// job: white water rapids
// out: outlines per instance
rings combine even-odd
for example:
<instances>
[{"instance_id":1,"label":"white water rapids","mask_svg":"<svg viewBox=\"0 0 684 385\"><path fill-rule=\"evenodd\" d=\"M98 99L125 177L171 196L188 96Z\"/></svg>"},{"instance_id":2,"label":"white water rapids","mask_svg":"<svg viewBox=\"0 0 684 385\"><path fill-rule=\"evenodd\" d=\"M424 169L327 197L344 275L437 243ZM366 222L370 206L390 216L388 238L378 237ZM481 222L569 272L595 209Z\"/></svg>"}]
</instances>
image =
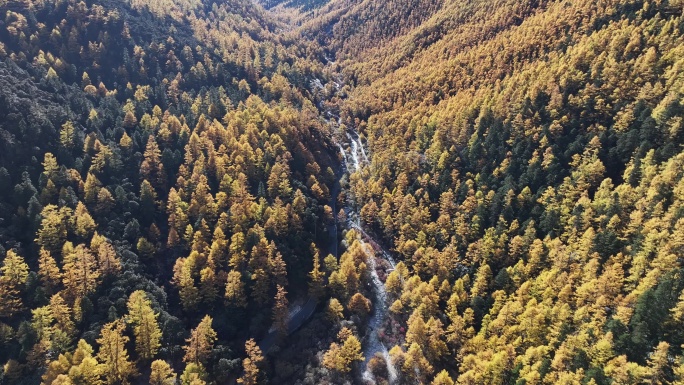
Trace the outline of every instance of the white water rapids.
<instances>
[{"instance_id":1,"label":"white water rapids","mask_svg":"<svg viewBox=\"0 0 684 385\"><path fill-rule=\"evenodd\" d=\"M389 383L393 384L397 382L397 371L391 363L387 347L380 339L379 333L387 316L389 306L384 284L377 274L376 258L387 261L393 270L396 264L389 252L385 249L369 234L364 230L357 211L355 205L348 205L345 209L348 215L347 226L356 230L361 235L359 239L368 258L374 296L372 313L368 322L368 329L366 337L363 341L364 369L362 380L367 383L376 383L375 379L368 367L369 360L379 353L384 357L386 363ZM370 161L359 135L354 127L346 127L344 134L347 140L346 144L334 141L344 162L343 166L349 174L360 171L363 166L370 166ZM328 123L338 128L343 127L341 117L335 112L329 110L324 112ZM324 90L323 84L318 78L312 81L312 87L319 90ZM341 92L341 83L334 80L335 90ZM322 109L324 105L319 105Z\"/></svg>"},{"instance_id":2,"label":"white water rapids","mask_svg":"<svg viewBox=\"0 0 684 385\"><path fill-rule=\"evenodd\" d=\"M364 382L375 383L375 379L368 367L369 360L378 353L383 356L387 365L388 379L390 384L395 383L397 379L397 372L390 360L388 349L380 339L379 333L387 315L389 306L384 284L378 276L376 266L376 258L378 257L387 261L394 270L395 263L390 254L375 241L363 228L357 212L351 207L349 218L349 227L355 229L360 235L360 241L368 258L374 293L373 309L368 324L368 331L363 343L363 350L365 370L362 375ZM370 164L368 157L357 133L348 127L346 136L349 141L349 155L339 143L338 148L345 163L345 167L349 173L358 172L362 166L361 162L366 166Z\"/></svg>"}]
</instances>

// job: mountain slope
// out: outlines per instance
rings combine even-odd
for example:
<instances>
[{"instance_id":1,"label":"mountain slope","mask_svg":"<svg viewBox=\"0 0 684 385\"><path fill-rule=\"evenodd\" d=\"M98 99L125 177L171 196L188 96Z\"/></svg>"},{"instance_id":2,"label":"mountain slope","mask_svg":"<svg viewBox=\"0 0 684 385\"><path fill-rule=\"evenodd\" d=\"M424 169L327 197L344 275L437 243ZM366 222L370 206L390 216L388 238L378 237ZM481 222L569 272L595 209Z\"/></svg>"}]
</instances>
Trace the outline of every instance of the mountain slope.
<instances>
[{"instance_id":1,"label":"mountain slope","mask_svg":"<svg viewBox=\"0 0 684 385\"><path fill-rule=\"evenodd\" d=\"M252 2L132 2L105 0L85 3L76 1L12 2L3 6L0 33L1 76L0 141L0 237L4 266L0 273L0 292L7 300L0 305L0 328L3 334L0 361L6 363L2 383L141 383L168 364L180 375L208 382L227 382L242 375L241 360L247 338L261 339L288 309L286 291L293 302L307 300L307 274L312 268L314 254L328 250L325 214L333 178L327 130L307 95L309 80L322 66L301 56L302 45L273 33L280 25ZM133 319L145 316L146 328L141 330ZM203 346L187 342L196 338L205 340ZM107 350L115 345L125 350Z\"/></svg>"},{"instance_id":2,"label":"mountain slope","mask_svg":"<svg viewBox=\"0 0 684 385\"><path fill-rule=\"evenodd\" d=\"M234 383L322 384L361 383L422 384L679 383L684 381L684 282L681 257L684 253L684 86L683 3L679 0L492 0L291 1L103 0L12 1L0 2L0 298L1 382L11 384Z\"/></svg>"},{"instance_id":3,"label":"mountain slope","mask_svg":"<svg viewBox=\"0 0 684 385\"><path fill-rule=\"evenodd\" d=\"M424 383L449 377L461 383L601 383L639 381L673 381L680 378L681 348L680 318L682 213L681 209L682 109L682 10L680 2L605 1L481 2L447 2L432 16L388 39L371 34L354 55L342 48L336 52L341 75L348 81L348 98L338 101L343 123L360 131L372 164L351 175L351 191L365 224L384 239L403 262L386 280L392 316L380 332L391 349L390 356L406 383ZM334 25L302 33L315 35L330 31L331 40L343 45L355 29L323 15L321 25L332 19ZM388 6L385 12L402 12Z\"/></svg>"}]
</instances>

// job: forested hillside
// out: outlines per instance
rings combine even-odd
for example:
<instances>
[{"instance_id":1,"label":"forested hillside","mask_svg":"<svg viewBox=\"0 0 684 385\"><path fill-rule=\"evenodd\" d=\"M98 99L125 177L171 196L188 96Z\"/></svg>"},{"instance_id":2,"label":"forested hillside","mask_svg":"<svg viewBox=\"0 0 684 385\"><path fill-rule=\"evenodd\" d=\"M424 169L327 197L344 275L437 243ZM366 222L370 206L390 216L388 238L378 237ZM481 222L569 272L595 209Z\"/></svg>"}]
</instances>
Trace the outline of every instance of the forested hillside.
<instances>
[{"instance_id":1,"label":"forested hillside","mask_svg":"<svg viewBox=\"0 0 684 385\"><path fill-rule=\"evenodd\" d=\"M287 334L288 296L295 299L306 296L308 275L319 247L327 251L328 237L324 230L333 174L327 132L308 96L308 81L322 66L306 58L301 44L274 34L278 26L260 7L241 0L220 3L167 1L154 2L78 1L4 2L0 24L0 231L2 263L0 271L0 360L4 365L2 384L107 384L138 383L171 384L177 373L183 384L224 383L249 375L249 363L242 364L247 339L261 340L272 326ZM247 343L248 354L261 355L253 340Z\"/></svg>"},{"instance_id":2,"label":"forested hillside","mask_svg":"<svg viewBox=\"0 0 684 385\"><path fill-rule=\"evenodd\" d=\"M684 166L682 114L683 70L682 3L677 1L515 1L433 1L440 9L414 29L406 17L410 31L387 42L384 34L368 34L360 52L337 50L336 64L350 86L348 98L339 102L345 126L358 129L371 157L370 165L351 175L351 191L364 223L388 245L400 262L385 282L392 314L380 332L388 345L391 363L399 372L399 383L529 384L534 383L667 383L684 381L682 352L683 326ZM333 29L327 38L343 47L352 32ZM384 17L367 22L365 29L383 31ZM403 13L400 1L383 4L385 11ZM382 366L375 378L388 377ZM348 18L363 18L363 12Z\"/></svg>"},{"instance_id":3,"label":"forested hillside","mask_svg":"<svg viewBox=\"0 0 684 385\"><path fill-rule=\"evenodd\" d=\"M253 1L161 0L0 0L0 359L2 384L84 385L89 384L517 384L684 384L684 3L680 0L329 0Z\"/></svg>"}]
</instances>

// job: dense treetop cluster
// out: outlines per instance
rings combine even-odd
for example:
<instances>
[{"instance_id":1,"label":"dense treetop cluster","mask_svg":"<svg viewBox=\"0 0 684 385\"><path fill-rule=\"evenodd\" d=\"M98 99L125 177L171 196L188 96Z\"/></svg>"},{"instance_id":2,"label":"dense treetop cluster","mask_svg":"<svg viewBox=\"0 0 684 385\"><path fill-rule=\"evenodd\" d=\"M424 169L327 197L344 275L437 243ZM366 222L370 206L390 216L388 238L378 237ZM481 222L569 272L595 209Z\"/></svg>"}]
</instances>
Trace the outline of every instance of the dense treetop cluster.
<instances>
[{"instance_id":1,"label":"dense treetop cluster","mask_svg":"<svg viewBox=\"0 0 684 385\"><path fill-rule=\"evenodd\" d=\"M10 4L3 11L0 32L1 79L0 136L0 246L3 261L0 277L0 360L5 365L2 383L86 384L141 382L169 385L177 376L183 384L226 382L245 375L245 384L263 380L258 367L262 353L252 338L259 339L273 326L282 330L288 310L287 290L299 297L306 295L308 275L319 246L327 248L326 225L333 177L326 132L305 86L322 64L305 59L301 45L272 33L277 27L260 8L247 1L216 3L186 2L48 1Z\"/></svg>"},{"instance_id":2,"label":"dense treetop cluster","mask_svg":"<svg viewBox=\"0 0 684 385\"><path fill-rule=\"evenodd\" d=\"M299 0L229 1L169 0L14 0L0 3L0 359L2 384L164 384L360 383L366 367L377 384L684 384L684 104L684 3L680 0L466 0ZM338 147L357 131L371 162L344 173ZM371 283L375 272L387 290L388 316L379 331L367 325L376 305ZM357 213L364 228L399 261L394 268L376 256L361 229L347 221ZM364 362L363 346L375 332L390 352ZM314 315L290 330L299 309L311 305Z\"/></svg>"},{"instance_id":3,"label":"dense treetop cluster","mask_svg":"<svg viewBox=\"0 0 684 385\"><path fill-rule=\"evenodd\" d=\"M684 381L682 310L684 305L682 263L684 232L684 129L682 125L684 74L682 2L678 1L459 1L431 2L440 9L412 28L412 17L402 17L410 27L388 41L383 17L363 24L368 40L359 53L339 48L336 64L349 85L347 98L338 103L345 125L361 130L371 156L371 164L350 177L351 192L360 209L361 218L403 260L384 282L391 296L391 319L384 329L392 363L401 371L401 383L527 384L546 383L667 383ZM343 48L353 30L333 31L325 37ZM401 12L407 4L419 7L419 2L388 2L383 12ZM341 26L365 13L352 11L334 25ZM306 36L315 18L301 29Z\"/></svg>"}]
</instances>

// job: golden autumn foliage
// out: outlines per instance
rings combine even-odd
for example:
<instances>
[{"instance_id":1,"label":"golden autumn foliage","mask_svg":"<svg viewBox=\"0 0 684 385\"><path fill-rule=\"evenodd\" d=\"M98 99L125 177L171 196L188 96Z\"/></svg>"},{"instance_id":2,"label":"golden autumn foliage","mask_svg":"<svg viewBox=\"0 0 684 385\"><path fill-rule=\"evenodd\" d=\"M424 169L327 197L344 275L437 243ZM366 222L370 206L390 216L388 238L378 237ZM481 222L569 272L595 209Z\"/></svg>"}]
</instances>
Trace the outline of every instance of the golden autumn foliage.
<instances>
[{"instance_id":1,"label":"golden autumn foliage","mask_svg":"<svg viewBox=\"0 0 684 385\"><path fill-rule=\"evenodd\" d=\"M217 337L216 333L211 326L213 321L207 314L191 332L190 337L186 340L184 361L189 363L200 364L205 362L209 358L215 341Z\"/></svg>"},{"instance_id":2,"label":"golden autumn foliage","mask_svg":"<svg viewBox=\"0 0 684 385\"><path fill-rule=\"evenodd\" d=\"M151 302L143 290L139 290L132 293L127 304L128 310L127 323L132 324L134 328L135 340L135 349L142 360L152 360L160 348L162 333L158 323L158 318L159 314L154 312L151 306Z\"/></svg>"},{"instance_id":3,"label":"golden autumn foliage","mask_svg":"<svg viewBox=\"0 0 684 385\"><path fill-rule=\"evenodd\" d=\"M163 384L262 383L324 383L373 381L402 384L684 384L684 282L681 257L684 253L684 90L683 7L682 0L539 0L383 0L228 0L221 2L190 0L33 0L1 7L0 54L0 316L2 380L12 384L41 377L44 384Z\"/></svg>"},{"instance_id":4,"label":"golden autumn foliage","mask_svg":"<svg viewBox=\"0 0 684 385\"><path fill-rule=\"evenodd\" d=\"M361 344L356 336L351 333L348 329L342 328L338 334L338 342L333 342L323 356L323 365L332 370L342 373L350 372L353 364L357 361L362 361L363 357L361 353Z\"/></svg>"}]
</instances>

